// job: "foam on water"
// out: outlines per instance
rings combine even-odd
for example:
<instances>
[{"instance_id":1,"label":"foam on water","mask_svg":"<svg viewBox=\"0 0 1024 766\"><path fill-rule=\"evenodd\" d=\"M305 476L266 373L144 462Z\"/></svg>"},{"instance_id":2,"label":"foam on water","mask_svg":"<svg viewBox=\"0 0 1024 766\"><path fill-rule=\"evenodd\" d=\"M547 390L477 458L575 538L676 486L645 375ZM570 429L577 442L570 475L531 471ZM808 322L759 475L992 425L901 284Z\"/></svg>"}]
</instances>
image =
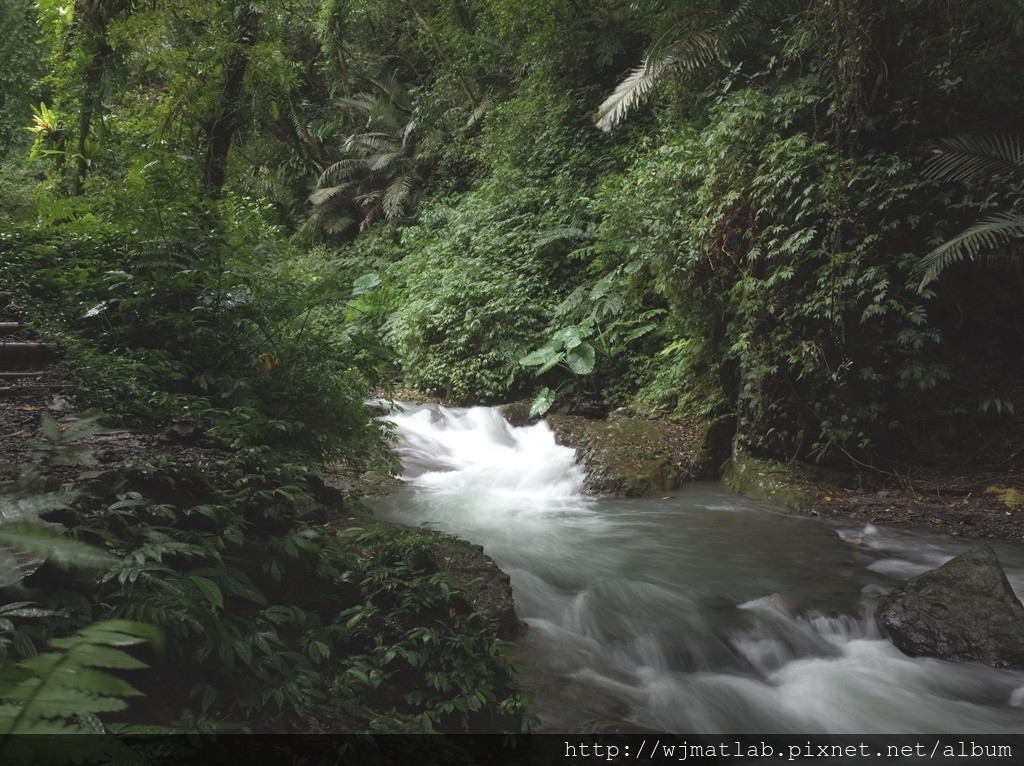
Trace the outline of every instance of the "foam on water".
<instances>
[{"instance_id":1,"label":"foam on water","mask_svg":"<svg viewBox=\"0 0 1024 766\"><path fill-rule=\"evenodd\" d=\"M907 578L941 564L969 547L967 542L872 527L838 528L779 514L708 485L695 485L663 500L594 499L581 496L583 474L570 449L558 445L546 423L512 429L494 408L411 407L394 417L409 492L380 501L379 515L411 524L427 523L480 544L511 577L518 611L531 627L518 644L526 683L533 689L544 731L569 731L586 719L619 719L680 733L746 732L853 733L1015 732L1024 728L1024 673L905 656L882 638L871 616L877 598ZM1004 545L998 553L1018 594L1024 589L1024 552Z\"/></svg>"}]
</instances>

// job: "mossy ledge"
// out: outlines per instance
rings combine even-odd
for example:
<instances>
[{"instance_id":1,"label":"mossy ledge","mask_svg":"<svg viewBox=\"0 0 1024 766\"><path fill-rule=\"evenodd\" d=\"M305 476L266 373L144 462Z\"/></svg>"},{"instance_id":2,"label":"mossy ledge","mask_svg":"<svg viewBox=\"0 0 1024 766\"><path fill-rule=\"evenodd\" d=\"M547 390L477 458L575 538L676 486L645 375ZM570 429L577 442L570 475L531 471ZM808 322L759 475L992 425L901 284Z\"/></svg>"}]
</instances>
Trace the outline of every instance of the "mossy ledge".
<instances>
[{"instance_id":1,"label":"mossy ledge","mask_svg":"<svg viewBox=\"0 0 1024 766\"><path fill-rule=\"evenodd\" d=\"M851 489L856 480L853 476L835 470L798 461L781 462L757 458L737 446L731 459L725 464L722 478L729 488L741 495L780 506L790 511L805 513L826 497Z\"/></svg>"}]
</instances>

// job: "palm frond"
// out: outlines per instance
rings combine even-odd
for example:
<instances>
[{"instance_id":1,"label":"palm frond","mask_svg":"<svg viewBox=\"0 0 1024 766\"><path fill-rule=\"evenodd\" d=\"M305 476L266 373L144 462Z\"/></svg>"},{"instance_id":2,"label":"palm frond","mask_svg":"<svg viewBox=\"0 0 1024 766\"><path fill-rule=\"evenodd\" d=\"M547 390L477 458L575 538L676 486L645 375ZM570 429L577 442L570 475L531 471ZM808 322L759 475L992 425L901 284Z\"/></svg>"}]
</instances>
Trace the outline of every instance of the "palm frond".
<instances>
[{"instance_id":1,"label":"palm frond","mask_svg":"<svg viewBox=\"0 0 1024 766\"><path fill-rule=\"evenodd\" d=\"M688 19L674 27L662 37L664 42L659 41L648 53L648 59L671 57L676 61L681 69L694 70L705 66L720 57L723 39L719 28L698 28L692 19Z\"/></svg>"},{"instance_id":2,"label":"palm frond","mask_svg":"<svg viewBox=\"0 0 1024 766\"><path fill-rule=\"evenodd\" d=\"M994 134L978 136L956 136L943 139L933 148L932 155L927 161L924 168L925 175L938 180L975 184L984 183L995 177L1008 174L1021 174L1024 170L1024 143L1020 135Z\"/></svg>"},{"instance_id":3,"label":"palm frond","mask_svg":"<svg viewBox=\"0 0 1024 766\"><path fill-rule=\"evenodd\" d=\"M355 97L338 99L335 104L340 107L354 109L369 115L374 103L376 99L372 96L367 94L357 94Z\"/></svg>"},{"instance_id":4,"label":"palm frond","mask_svg":"<svg viewBox=\"0 0 1024 766\"><path fill-rule=\"evenodd\" d=\"M337 161L322 172L317 181L318 186L336 185L340 182L350 179L359 174L359 172L365 170L365 160L362 158L352 158L350 157Z\"/></svg>"},{"instance_id":5,"label":"palm frond","mask_svg":"<svg viewBox=\"0 0 1024 766\"><path fill-rule=\"evenodd\" d=\"M367 169L372 173L384 170L404 155L400 152L388 152L375 155L366 159Z\"/></svg>"},{"instance_id":6,"label":"palm frond","mask_svg":"<svg viewBox=\"0 0 1024 766\"><path fill-rule=\"evenodd\" d=\"M327 223L323 227L324 231L329 234L339 234L343 233L352 227L356 222L355 218L350 215L329 216L325 214L321 216L321 220L326 219Z\"/></svg>"},{"instance_id":7,"label":"palm frond","mask_svg":"<svg viewBox=\"0 0 1024 766\"><path fill-rule=\"evenodd\" d=\"M370 209L380 201L384 195L386 190L375 188L351 198L356 203L363 209Z\"/></svg>"},{"instance_id":8,"label":"palm frond","mask_svg":"<svg viewBox=\"0 0 1024 766\"><path fill-rule=\"evenodd\" d=\"M602 130L607 131L621 122L628 112L645 101L655 86L677 69L677 61L672 57L664 57L656 60L645 59L644 63L637 67L617 86L613 92L599 107L597 125Z\"/></svg>"},{"instance_id":9,"label":"palm frond","mask_svg":"<svg viewBox=\"0 0 1024 766\"><path fill-rule=\"evenodd\" d=\"M410 119L406 124L402 132L401 147L403 151L407 150L412 146L414 132L418 126L416 120Z\"/></svg>"},{"instance_id":10,"label":"palm frond","mask_svg":"<svg viewBox=\"0 0 1024 766\"><path fill-rule=\"evenodd\" d=\"M472 128L482 120L491 104L491 101L485 99L472 112L465 125L466 129Z\"/></svg>"},{"instance_id":11,"label":"palm frond","mask_svg":"<svg viewBox=\"0 0 1024 766\"><path fill-rule=\"evenodd\" d=\"M385 192L383 198L382 207L386 218L390 220L398 219L405 213L406 203L410 197L413 186L413 178L409 175L403 175L394 179Z\"/></svg>"},{"instance_id":12,"label":"palm frond","mask_svg":"<svg viewBox=\"0 0 1024 766\"><path fill-rule=\"evenodd\" d=\"M372 133L366 133L350 136L343 148L345 152L361 154L377 153L386 150L393 150L401 145L394 138L384 133L376 132Z\"/></svg>"},{"instance_id":13,"label":"palm frond","mask_svg":"<svg viewBox=\"0 0 1024 766\"><path fill-rule=\"evenodd\" d=\"M733 10L728 12L699 2L676 4L651 3L651 10L673 20L648 49L643 64L630 72L599 108L597 126L606 131L618 124L629 111L645 101L654 87L672 73L700 69L718 59L724 58L734 46L742 44L746 32L754 25L758 4L755 0L741 0Z\"/></svg>"},{"instance_id":14,"label":"palm frond","mask_svg":"<svg viewBox=\"0 0 1024 766\"><path fill-rule=\"evenodd\" d=\"M1021 249L1018 244L1024 239L1024 214L1014 212L989 215L955 237L931 251L922 259L919 269L923 274L919 289L923 288L937 277L947 266L964 259L974 259L980 256L1019 255Z\"/></svg>"},{"instance_id":15,"label":"palm frond","mask_svg":"<svg viewBox=\"0 0 1024 766\"><path fill-rule=\"evenodd\" d=\"M322 206L340 194L352 188L352 184L341 184L333 186L320 188L313 191L309 196L309 200L313 205L318 207Z\"/></svg>"}]
</instances>

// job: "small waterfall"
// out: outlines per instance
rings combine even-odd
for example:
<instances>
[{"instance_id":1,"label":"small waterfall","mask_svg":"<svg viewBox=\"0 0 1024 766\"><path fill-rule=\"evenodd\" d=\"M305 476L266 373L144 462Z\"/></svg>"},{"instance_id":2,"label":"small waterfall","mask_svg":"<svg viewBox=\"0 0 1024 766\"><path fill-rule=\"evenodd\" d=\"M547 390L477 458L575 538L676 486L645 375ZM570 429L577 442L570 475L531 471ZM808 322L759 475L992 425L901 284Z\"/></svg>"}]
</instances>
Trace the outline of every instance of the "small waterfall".
<instances>
[{"instance_id":1,"label":"small waterfall","mask_svg":"<svg viewBox=\"0 0 1024 766\"><path fill-rule=\"evenodd\" d=\"M910 576L940 564L969 547L969 543L892 530L829 527L817 521L784 515L708 484L692 485L663 500L634 500L585 497L580 492L583 476L571 450L558 445L546 423L512 429L495 409L411 406L394 416L408 491L378 501L379 516L409 524L427 523L480 544L511 577L519 615L531 626L518 648L525 683L534 690L542 731L570 731L587 719L617 719L679 733L1014 733L1024 728L1024 673L905 656L881 638L870 614L879 596ZM1005 545L998 553L1018 594L1024 585L1024 551Z\"/></svg>"}]
</instances>

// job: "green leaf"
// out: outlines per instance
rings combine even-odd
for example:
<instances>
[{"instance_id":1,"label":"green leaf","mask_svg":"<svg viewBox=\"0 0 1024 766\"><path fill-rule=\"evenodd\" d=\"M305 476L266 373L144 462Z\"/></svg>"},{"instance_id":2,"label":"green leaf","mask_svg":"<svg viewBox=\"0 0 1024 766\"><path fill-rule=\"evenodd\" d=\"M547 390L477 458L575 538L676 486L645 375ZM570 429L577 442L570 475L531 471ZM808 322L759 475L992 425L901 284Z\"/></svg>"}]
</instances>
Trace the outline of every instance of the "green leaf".
<instances>
[{"instance_id":1,"label":"green leaf","mask_svg":"<svg viewBox=\"0 0 1024 766\"><path fill-rule=\"evenodd\" d=\"M615 283L619 275L615 272L611 272L599 280L593 287L590 292L590 301L597 301L604 297Z\"/></svg>"},{"instance_id":2,"label":"green leaf","mask_svg":"<svg viewBox=\"0 0 1024 766\"><path fill-rule=\"evenodd\" d=\"M193 575L189 578L197 587L208 602L219 608L223 609L224 606L223 595L220 588L212 581L204 577Z\"/></svg>"},{"instance_id":3,"label":"green leaf","mask_svg":"<svg viewBox=\"0 0 1024 766\"><path fill-rule=\"evenodd\" d=\"M561 360L563 354L551 345L546 345L519 359L519 364L523 366L531 366L546 365L545 369L550 369L551 366Z\"/></svg>"},{"instance_id":4,"label":"green leaf","mask_svg":"<svg viewBox=\"0 0 1024 766\"><path fill-rule=\"evenodd\" d=\"M532 404L530 412L530 416L543 416L551 407L554 403L556 398L556 392L547 387L543 387L537 394Z\"/></svg>"},{"instance_id":5,"label":"green leaf","mask_svg":"<svg viewBox=\"0 0 1024 766\"><path fill-rule=\"evenodd\" d=\"M315 639L311 644L312 648L315 650L320 659L328 659L331 655L331 647L326 643Z\"/></svg>"},{"instance_id":6,"label":"green leaf","mask_svg":"<svg viewBox=\"0 0 1024 766\"><path fill-rule=\"evenodd\" d=\"M593 347L590 343L583 342L567 355L566 362L572 371L578 375L589 375L594 371L596 362L596 355Z\"/></svg>"},{"instance_id":7,"label":"green leaf","mask_svg":"<svg viewBox=\"0 0 1024 766\"><path fill-rule=\"evenodd\" d=\"M656 329L658 325L653 323L648 323L633 329L624 337L623 342L628 343L641 337Z\"/></svg>"},{"instance_id":8,"label":"green leaf","mask_svg":"<svg viewBox=\"0 0 1024 766\"><path fill-rule=\"evenodd\" d=\"M577 326L572 326L561 330L553 337L552 342L557 345L561 345L570 350L575 348L582 343L582 338L579 330Z\"/></svg>"},{"instance_id":9,"label":"green leaf","mask_svg":"<svg viewBox=\"0 0 1024 766\"><path fill-rule=\"evenodd\" d=\"M377 287L381 285L382 281L381 277L379 273L374 272L362 276L354 280L353 285L353 296L360 296L370 292Z\"/></svg>"}]
</instances>

